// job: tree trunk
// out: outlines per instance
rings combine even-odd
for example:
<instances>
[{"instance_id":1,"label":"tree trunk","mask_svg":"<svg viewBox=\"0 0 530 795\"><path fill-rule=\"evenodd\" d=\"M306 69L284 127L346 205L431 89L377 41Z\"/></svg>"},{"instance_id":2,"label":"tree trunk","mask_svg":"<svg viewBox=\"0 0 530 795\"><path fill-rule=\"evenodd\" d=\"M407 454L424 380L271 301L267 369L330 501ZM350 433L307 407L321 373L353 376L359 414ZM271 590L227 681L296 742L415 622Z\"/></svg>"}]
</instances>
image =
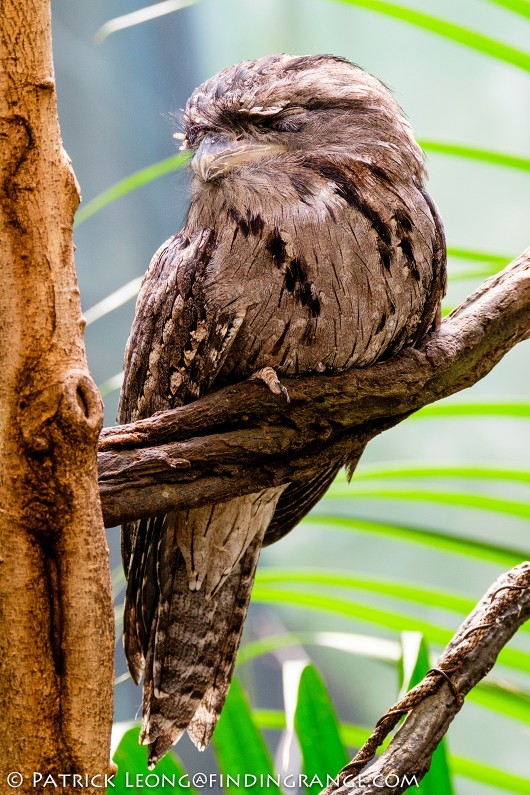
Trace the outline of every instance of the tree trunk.
<instances>
[{"instance_id":1,"label":"tree trunk","mask_svg":"<svg viewBox=\"0 0 530 795\"><path fill-rule=\"evenodd\" d=\"M0 574L0 791L35 792L34 775L54 776L54 792L78 791L72 774L82 775L85 792L102 792L101 779L108 773L109 743L112 716L113 622L108 560L97 487L96 444L103 417L100 397L88 373L83 342L83 326L73 256L72 227L78 200L77 184L61 142L58 123L51 46L50 0L2 0L0 16L0 134L2 145L0 192L0 249L2 253L2 285L0 301ZM22 776L6 779L13 770Z\"/></svg>"}]
</instances>

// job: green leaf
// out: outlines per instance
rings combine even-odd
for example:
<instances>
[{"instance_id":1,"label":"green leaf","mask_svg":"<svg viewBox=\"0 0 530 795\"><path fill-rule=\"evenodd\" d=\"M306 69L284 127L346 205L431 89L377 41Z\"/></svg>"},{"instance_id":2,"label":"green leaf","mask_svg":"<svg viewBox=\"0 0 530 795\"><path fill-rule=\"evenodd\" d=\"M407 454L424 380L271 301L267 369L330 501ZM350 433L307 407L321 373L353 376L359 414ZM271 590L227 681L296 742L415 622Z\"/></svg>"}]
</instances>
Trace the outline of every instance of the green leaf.
<instances>
[{"instance_id":1,"label":"green leaf","mask_svg":"<svg viewBox=\"0 0 530 795\"><path fill-rule=\"evenodd\" d=\"M474 688L466 698L471 700L483 707L497 712L511 718L530 725L530 694L527 692L507 684L500 685L487 681Z\"/></svg>"},{"instance_id":2,"label":"green leaf","mask_svg":"<svg viewBox=\"0 0 530 795\"><path fill-rule=\"evenodd\" d=\"M530 71L530 54L512 47L482 34L438 17L433 16L411 8L380 0L340 0L338 1L349 5L356 6L400 20L477 51L510 64L526 71Z\"/></svg>"},{"instance_id":3,"label":"green leaf","mask_svg":"<svg viewBox=\"0 0 530 795\"><path fill-rule=\"evenodd\" d=\"M259 569L256 576L256 584L261 585L277 584L286 585L298 583L312 588L316 585L323 585L333 587L356 589L380 595L384 595L423 605L427 605L460 613L466 615L475 607L475 600L449 591L424 587L409 583L388 579L369 577L352 574L346 574L340 570L325 571L321 569L315 570L270 567Z\"/></svg>"},{"instance_id":4,"label":"green leaf","mask_svg":"<svg viewBox=\"0 0 530 795\"><path fill-rule=\"evenodd\" d=\"M124 371L121 371L108 379L99 385L98 388L103 398L107 396L113 392L121 389L124 377Z\"/></svg>"},{"instance_id":5,"label":"green leaf","mask_svg":"<svg viewBox=\"0 0 530 795\"><path fill-rule=\"evenodd\" d=\"M305 609L329 613L380 626L399 632L410 630L421 632L432 643L445 647L453 636L453 632L439 625L408 614L388 609L375 608L355 600L343 600L325 594L300 592L273 588L268 586L256 585L253 591L253 601L269 604L282 604L288 606L299 606ZM530 654L516 649L504 648L498 658L499 663L526 673L530 670Z\"/></svg>"},{"instance_id":6,"label":"green leaf","mask_svg":"<svg viewBox=\"0 0 530 795\"><path fill-rule=\"evenodd\" d=\"M245 644L240 648L237 659L237 665L242 664L258 657L289 646L314 645L330 648L379 660L394 663L399 660L401 653L400 645L394 641L355 633L327 632L307 632L286 633L265 637Z\"/></svg>"},{"instance_id":7,"label":"green leaf","mask_svg":"<svg viewBox=\"0 0 530 795\"><path fill-rule=\"evenodd\" d=\"M94 38L97 43L103 42L108 36L117 31L128 28L177 11L194 4L200 0L162 0L162 1L136 10L130 13L113 18L108 21L96 31Z\"/></svg>"},{"instance_id":8,"label":"green leaf","mask_svg":"<svg viewBox=\"0 0 530 795\"><path fill-rule=\"evenodd\" d=\"M166 795L170 792L174 795L196 795L196 791L190 786L188 776L172 753L168 753L157 765L155 771L150 771L147 766L147 754L146 747L139 744L140 727L134 727L127 731L123 736L112 759L118 765L118 772L109 790L118 795L144 795L147 790L154 795Z\"/></svg>"},{"instance_id":9,"label":"green leaf","mask_svg":"<svg viewBox=\"0 0 530 795\"><path fill-rule=\"evenodd\" d=\"M253 708L253 716L256 723L261 729L286 730L286 721L284 711L258 708Z\"/></svg>"},{"instance_id":10,"label":"green leaf","mask_svg":"<svg viewBox=\"0 0 530 795\"><path fill-rule=\"evenodd\" d=\"M85 318L87 327L94 322L137 296L142 282L143 277L137 277L111 293L83 313Z\"/></svg>"},{"instance_id":11,"label":"green leaf","mask_svg":"<svg viewBox=\"0 0 530 795\"><path fill-rule=\"evenodd\" d=\"M400 669L401 687L400 697L404 695L422 680L430 668L429 654L426 642L421 633L411 632L403 632L401 637L403 653ZM415 790L420 795L454 795L454 789L448 759L446 741L442 739L433 754L429 770Z\"/></svg>"},{"instance_id":12,"label":"green leaf","mask_svg":"<svg viewBox=\"0 0 530 795\"><path fill-rule=\"evenodd\" d=\"M468 280L483 280L497 273L497 268L490 266L491 267L482 268L460 269L456 271L450 268L448 275L449 281L451 283ZM457 307L453 305L445 305L444 302L442 313L443 317L448 315Z\"/></svg>"},{"instance_id":13,"label":"green leaf","mask_svg":"<svg viewBox=\"0 0 530 795\"><path fill-rule=\"evenodd\" d=\"M111 583L113 598L115 601L121 594L125 588L126 582L125 574L121 562L117 566L112 569L111 574Z\"/></svg>"},{"instance_id":14,"label":"green leaf","mask_svg":"<svg viewBox=\"0 0 530 795\"><path fill-rule=\"evenodd\" d=\"M334 499L357 499L362 498L382 500L400 500L417 502L425 502L445 505L460 506L484 511L500 513L504 515L530 519L530 504L526 502L505 499L482 494L444 490L403 489L397 488L362 488L355 485L354 479L348 488L332 485L328 491L327 496Z\"/></svg>"},{"instance_id":15,"label":"green leaf","mask_svg":"<svg viewBox=\"0 0 530 795\"><path fill-rule=\"evenodd\" d=\"M361 747L370 735L371 729L357 725L340 723L340 733L343 744L351 748L357 748ZM271 729L282 730L286 728L285 714L279 711L256 708L253 713L257 724L263 729ZM388 739L382 747L388 744Z\"/></svg>"},{"instance_id":16,"label":"green leaf","mask_svg":"<svg viewBox=\"0 0 530 795\"><path fill-rule=\"evenodd\" d=\"M297 705L294 720L296 732L302 753L303 771L308 778L309 783L316 777L315 783L305 789L311 795L318 795L322 788L320 782L325 783L327 776L336 776L339 771L349 760L346 750L342 742L338 720L332 703L320 674L313 665L308 665L303 669L299 682Z\"/></svg>"},{"instance_id":17,"label":"green leaf","mask_svg":"<svg viewBox=\"0 0 530 795\"><path fill-rule=\"evenodd\" d=\"M450 755L450 761L451 767L455 775L460 775L485 784L489 787L493 787L519 795L527 795L530 791L530 779L511 774L510 772L487 765L483 763L461 757Z\"/></svg>"},{"instance_id":18,"label":"green leaf","mask_svg":"<svg viewBox=\"0 0 530 795\"><path fill-rule=\"evenodd\" d=\"M511 168L524 171L530 171L530 158L525 157L508 153L485 149L453 143L423 139L417 141L426 152L474 160L492 165Z\"/></svg>"},{"instance_id":19,"label":"green leaf","mask_svg":"<svg viewBox=\"0 0 530 795\"><path fill-rule=\"evenodd\" d=\"M504 254L500 254L489 252L480 251L472 249L455 247L448 247L447 252L448 256L453 258L465 260L466 261L479 262L495 266L495 271L504 267L515 257Z\"/></svg>"},{"instance_id":20,"label":"green leaf","mask_svg":"<svg viewBox=\"0 0 530 795\"><path fill-rule=\"evenodd\" d=\"M493 480L530 484L530 469L485 466L481 464L433 464L429 462L415 461L399 461L391 464L361 465L355 470L354 481L405 478L447 478ZM334 485L339 483L343 484L348 482L346 473L342 470L334 481Z\"/></svg>"},{"instance_id":21,"label":"green leaf","mask_svg":"<svg viewBox=\"0 0 530 795\"><path fill-rule=\"evenodd\" d=\"M440 550L453 554L463 555L479 560L484 560L508 567L513 567L528 558L528 551L512 547L488 543L480 540L459 535L453 535L440 530L435 531L407 525L395 525L374 520L351 517L346 517L323 515L313 513L303 518L303 523L323 526L329 529L345 530L389 537L414 543Z\"/></svg>"},{"instance_id":22,"label":"green leaf","mask_svg":"<svg viewBox=\"0 0 530 795\"><path fill-rule=\"evenodd\" d=\"M419 419L469 417L478 418L482 416L493 416L513 418L530 418L530 403L525 401L496 401L462 402L444 402L424 407L406 420Z\"/></svg>"},{"instance_id":23,"label":"green leaf","mask_svg":"<svg viewBox=\"0 0 530 795\"><path fill-rule=\"evenodd\" d=\"M467 279L484 279L497 273L512 261L515 257L511 256L457 247L448 247L447 252L449 260L449 278L451 282ZM455 266L454 260L460 260L467 263L471 263L471 267Z\"/></svg>"},{"instance_id":24,"label":"green leaf","mask_svg":"<svg viewBox=\"0 0 530 795\"><path fill-rule=\"evenodd\" d=\"M151 182L160 177L186 165L190 157L189 151L172 155L163 160L141 169L135 172L104 191L93 199L80 207L75 216L74 227L77 227L102 209L110 204L142 186Z\"/></svg>"},{"instance_id":25,"label":"green leaf","mask_svg":"<svg viewBox=\"0 0 530 795\"><path fill-rule=\"evenodd\" d=\"M273 765L265 742L254 720L249 705L237 680L232 680L228 697L213 737L213 741L221 773L225 776L232 776L236 781L225 780L224 790L229 793L239 793L243 795L260 795L265 789L273 795L281 795L281 790L275 782ZM261 782L262 775L267 783L265 787Z\"/></svg>"},{"instance_id":26,"label":"green leaf","mask_svg":"<svg viewBox=\"0 0 530 795\"><path fill-rule=\"evenodd\" d=\"M115 623L116 627L120 626L123 622L124 602L114 606L114 613Z\"/></svg>"},{"instance_id":27,"label":"green leaf","mask_svg":"<svg viewBox=\"0 0 530 795\"><path fill-rule=\"evenodd\" d=\"M496 4L522 16L530 19L530 3L526 0L488 0Z\"/></svg>"}]
</instances>

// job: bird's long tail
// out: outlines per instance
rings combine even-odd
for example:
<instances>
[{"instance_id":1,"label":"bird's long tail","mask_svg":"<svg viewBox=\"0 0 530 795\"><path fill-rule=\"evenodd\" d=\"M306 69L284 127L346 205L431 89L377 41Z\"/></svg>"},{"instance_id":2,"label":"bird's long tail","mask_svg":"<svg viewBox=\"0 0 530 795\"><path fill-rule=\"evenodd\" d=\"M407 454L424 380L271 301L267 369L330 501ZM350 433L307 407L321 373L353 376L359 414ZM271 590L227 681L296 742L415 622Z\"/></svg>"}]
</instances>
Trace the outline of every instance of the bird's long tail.
<instances>
[{"instance_id":1,"label":"bird's long tail","mask_svg":"<svg viewBox=\"0 0 530 795\"><path fill-rule=\"evenodd\" d=\"M208 745L225 700L229 686L249 601L262 538L255 538L238 564L214 597L208 600L205 589L190 591L184 561L175 572L170 599L161 599L152 628L145 668L143 707L144 719L140 741L149 745L149 765L153 767L186 730L200 751Z\"/></svg>"},{"instance_id":2,"label":"bird's long tail","mask_svg":"<svg viewBox=\"0 0 530 795\"><path fill-rule=\"evenodd\" d=\"M197 747L202 751L209 743L226 697L234 667L263 538L281 492L281 487L213 506L178 513L144 523L139 527L129 570L124 626L126 654L133 677L137 682L144 668L143 725L140 740L149 746L149 765L153 767L186 730Z\"/></svg>"}]
</instances>

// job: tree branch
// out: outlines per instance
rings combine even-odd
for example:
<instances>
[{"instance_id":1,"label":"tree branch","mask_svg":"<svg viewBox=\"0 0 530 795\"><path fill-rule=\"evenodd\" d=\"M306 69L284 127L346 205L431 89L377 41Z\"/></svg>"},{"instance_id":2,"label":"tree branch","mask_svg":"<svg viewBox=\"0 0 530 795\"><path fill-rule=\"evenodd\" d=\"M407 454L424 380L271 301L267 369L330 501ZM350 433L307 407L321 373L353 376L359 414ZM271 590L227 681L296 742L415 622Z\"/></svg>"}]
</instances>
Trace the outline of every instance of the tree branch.
<instances>
[{"instance_id":1,"label":"tree branch","mask_svg":"<svg viewBox=\"0 0 530 795\"><path fill-rule=\"evenodd\" d=\"M390 360L335 376L318 375L283 379L290 396L290 404L269 392L259 381L248 381L224 388L188 405L127 425L103 430L99 447L99 483L106 527L128 520L160 514L172 509L211 503L311 476L333 461L356 462L368 440L424 406L468 387L484 377L514 345L530 336L530 248L525 252L500 273L487 280L430 335L418 349L407 349Z\"/></svg>"},{"instance_id":2,"label":"tree branch","mask_svg":"<svg viewBox=\"0 0 530 795\"><path fill-rule=\"evenodd\" d=\"M462 706L466 695L492 669L499 653L523 623L530 619L530 562L524 562L498 578L461 626L439 659L437 668L428 672L424 679L389 710L379 721L370 737L351 762L339 773L338 782L327 787L321 795L377 795L397 795L422 778L429 769L433 753ZM379 746L405 714L407 718L387 748L364 774L360 773L373 758Z\"/></svg>"}]
</instances>

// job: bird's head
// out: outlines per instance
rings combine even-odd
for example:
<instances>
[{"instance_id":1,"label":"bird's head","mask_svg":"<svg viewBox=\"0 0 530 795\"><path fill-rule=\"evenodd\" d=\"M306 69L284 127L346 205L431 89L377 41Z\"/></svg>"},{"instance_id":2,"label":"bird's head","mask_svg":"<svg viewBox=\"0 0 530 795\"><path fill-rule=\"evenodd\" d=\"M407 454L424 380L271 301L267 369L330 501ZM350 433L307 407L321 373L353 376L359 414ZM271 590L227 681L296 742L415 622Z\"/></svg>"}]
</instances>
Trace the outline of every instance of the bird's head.
<instances>
[{"instance_id":1,"label":"bird's head","mask_svg":"<svg viewBox=\"0 0 530 795\"><path fill-rule=\"evenodd\" d=\"M187 104L184 115L183 148L191 150L193 170L202 183L212 183L232 173L242 174L243 167L254 170L266 165L280 169L290 161L301 167L306 159L316 155L335 159L363 159L392 171L405 169L412 177L423 178L423 158L408 122L390 93L381 82L344 58L331 55L292 56L280 54L243 62L222 71L205 82L194 91Z\"/></svg>"}]
</instances>

